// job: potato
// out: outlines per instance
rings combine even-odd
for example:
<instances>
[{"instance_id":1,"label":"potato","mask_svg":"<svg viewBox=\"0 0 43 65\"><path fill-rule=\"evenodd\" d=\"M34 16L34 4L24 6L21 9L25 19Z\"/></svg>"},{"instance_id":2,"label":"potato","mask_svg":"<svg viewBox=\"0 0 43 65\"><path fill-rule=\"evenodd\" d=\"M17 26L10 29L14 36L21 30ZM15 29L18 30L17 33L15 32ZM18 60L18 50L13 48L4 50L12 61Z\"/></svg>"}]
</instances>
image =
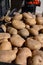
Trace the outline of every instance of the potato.
<instances>
[{"instance_id":1,"label":"potato","mask_svg":"<svg viewBox=\"0 0 43 65\"><path fill-rule=\"evenodd\" d=\"M31 34L36 36L37 35L38 35L40 30L43 29L43 25L34 25L33 27L29 29Z\"/></svg>"},{"instance_id":2,"label":"potato","mask_svg":"<svg viewBox=\"0 0 43 65\"><path fill-rule=\"evenodd\" d=\"M10 22L11 21L11 17L7 16L4 17L5 22Z\"/></svg>"},{"instance_id":3,"label":"potato","mask_svg":"<svg viewBox=\"0 0 43 65\"><path fill-rule=\"evenodd\" d=\"M33 56L38 55L42 57L43 59L43 51L39 50L34 50L33 52Z\"/></svg>"},{"instance_id":4,"label":"potato","mask_svg":"<svg viewBox=\"0 0 43 65\"><path fill-rule=\"evenodd\" d=\"M32 54L30 49L25 47L24 48L20 48L15 61L17 65L18 64L23 65L27 65L27 61L26 61L28 57L32 57Z\"/></svg>"},{"instance_id":5,"label":"potato","mask_svg":"<svg viewBox=\"0 0 43 65\"><path fill-rule=\"evenodd\" d=\"M10 34L8 33L0 33L0 40L6 38L6 39L10 38Z\"/></svg>"},{"instance_id":6,"label":"potato","mask_svg":"<svg viewBox=\"0 0 43 65\"><path fill-rule=\"evenodd\" d=\"M12 27L8 27L7 30L10 34L17 34L17 30L16 29Z\"/></svg>"},{"instance_id":7,"label":"potato","mask_svg":"<svg viewBox=\"0 0 43 65\"><path fill-rule=\"evenodd\" d=\"M29 30L30 28L30 26L26 24L25 27L25 28Z\"/></svg>"},{"instance_id":8,"label":"potato","mask_svg":"<svg viewBox=\"0 0 43 65\"><path fill-rule=\"evenodd\" d=\"M31 34L35 36L39 34L38 30L34 28L30 28L29 30Z\"/></svg>"},{"instance_id":9,"label":"potato","mask_svg":"<svg viewBox=\"0 0 43 65\"><path fill-rule=\"evenodd\" d=\"M41 24L42 26L43 22L43 17L38 17L36 18L37 24Z\"/></svg>"},{"instance_id":10,"label":"potato","mask_svg":"<svg viewBox=\"0 0 43 65\"><path fill-rule=\"evenodd\" d=\"M29 37L29 32L25 27L23 30L22 28L19 32L20 35L26 38L28 35Z\"/></svg>"},{"instance_id":11,"label":"potato","mask_svg":"<svg viewBox=\"0 0 43 65\"><path fill-rule=\"evenodd\" d=\"M33 18L36 19L36 15L33 14Z\"/></svg>"},{"instance_id":12,"label":"potato","mask_svg":"<svg viewBox=\"0 0 43 65\"><path fill-rule=\"evenodd\" d=\"M22 14L17 14L12 18L16 20L21 20L22 18Z\"/></svg>"},{"instance_id":13,"label":"potato","mask_svg":"<svg viewBox=\"0 0 43 65\"><path fill-rule=\"evenodd\" d=\"M38 41L31 38L27 38L26 43L25 43L27 47L31 49L32 50L40 49L41 47L41 43Z\"/></svg>"},{"instance_id":14,"label":"potato","mask_svg":"<svg viewBox=\"0 0 43 65\"><path fill-rule=\"evenodd\" d=\"M33 18L27 18L27 20L26 18L24 22L31 26L35 25L36 24L36 20Z\"/></svg>"},{"instance_id":15,"label":"potato","mask_svg":"<svg viewBox=\"0 0 43 65\"><path fill-rule=\"evenodd\" d=\"M22 21L14 20L12 22L13 27L17 29L21 29L25 28L25 25Z\"/></svg>"},{"instance_id":16,"label":"potato","mask_svg":"<svg viewBox=\"0 0 43 65\"><path fill-rule=\"evenodd\" d=\"M13 35L10 39L11 42L13 46L21 47L23 45L25 41L20 35Z\"/></svg>"},{"instance_id":17,"label":"potato","mask_svg":"<svg viewBox=\"0 0 43 65\"><path fill-rule=\"evenodd\" d=\"M15 60L16 56L16 54L18 50L16 47L14 50L1 50L0 53L0 62L13 62L11 61Z\"/></svg>"},{"instance_id":18,"label":"potato","mask_svg":"<svg viewBox=\"0 0 43 65\"><path fill-rule=\"evenodd\" d=\"M33 57L28 59L28 65L43 65L43 58L41 56L37 55L33 56Z\"/></svg>"},{"instance_id":19,"label":"potato","mask_svg":"<svg viewBox=\"0 0 43 65\"><path fill-rule=\"evenodd\" d=\"M6 31L6 26L5 25L1 25L1 27L4 31L5 33Z\"/></svg>"},{"instance_id":20,"label":"potato","mask_svg":"<svg viewBox=\"0 0 43 65\"><path fill-rule=\"evenodd\" d=\"M0 46L0 50L11 50L12 48L12 47L11 43L7 40L3 40Z\"/></svg>"},{"instance_id":21,"label":"potato","mask_svg":"<svg viewBox=\"0 0 43 65\"><path fill-rule=\"evenodd\" d=\"M36 19L36 16L32 13L28 12L28 13L32 18Z\"/></svg>"},{"instance_id":22,"label":"potato","mask_svg":"<svg viewBox=\"0 0 43 65\"><path fill-rule=\"evenodd\" d=\"M32 65L43 65L43 60L41 56L40 56L37 55L33 57L32 61Z\"/></svg>"},{"instance_id":23,"label":"potato","mask_svg":"<svg viewBox=\"0 0 43 65\"><path fill-rule=\"evenodd\" d=\"M23 13L23 16L26 20L28 18L32 18L32 15L29 13Z\"/></svg>"},{"instance_id":24,"label":"potato","mask_svg":"<svg viewBox=\"0 0 43 65\"><path fill-rule=\"evenodd\" d=\"M43 34L40 34L34 37L34 38L40 42L42 47L43 47Z\"/></svg>"},{"instance_id":25,"label":"potato","mask_svg":"<svg viewBox=\"0 0 43 65\"><path fill-rule=\"evenodd\" d=\"M4 38L2 39L0 39L0 43L2 43L4 41L8 41L8 39Z\"/></svg>"},{"instance_id":26,"label":"potato","mask_svg":"<svg viewBox=\"0 0 43 65\"><path fill-rule=\"evenodd\" d=\"M32 27L38 30L43 29L43 25L37 25L37 24Z\"/></svg>"}]
</instances>

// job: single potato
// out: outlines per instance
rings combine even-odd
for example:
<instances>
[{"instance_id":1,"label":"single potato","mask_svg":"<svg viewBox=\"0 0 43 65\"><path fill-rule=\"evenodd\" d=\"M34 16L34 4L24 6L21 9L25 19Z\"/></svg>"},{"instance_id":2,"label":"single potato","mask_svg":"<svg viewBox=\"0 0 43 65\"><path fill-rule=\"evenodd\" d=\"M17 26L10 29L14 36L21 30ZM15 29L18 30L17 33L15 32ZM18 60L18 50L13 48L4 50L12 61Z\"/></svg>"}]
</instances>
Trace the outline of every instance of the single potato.
<instances>
[{"instance_id":1,"label":"single potato","mask_svg":"<svg viewBox=\"0 0 43 65\"><path fill-rule=\"evenodd\" d=\"M17 29L21 29L25 28L25 23L24 25L23 21L13 20L12 23L13 27Z\"/></svg>"},{"instance_id":2,"label":"single potato","mask_svg":"<svg viewBox=\"0 0 43 65\"><path fill-rule=\"evenodd\" d=\"M13 46L21 47L23 45L25 41L21 36L17 34L18 35L13 35L10 39L11 42Z\"/></svg>"},{"instance_id":3,"label":"single potato","mask_svg":"<svg viewBox=\"0 0 43 65\"><path fill-rule=\"evenodd\" d=\"M27 38L25 45L32 50L40 49L41 47L41 43L38 41L31 38Z\"/></svg>"},{"instance_id":4,"label":"single potato","mask_svg":"<svg viewBox=\"0 0 43 65\"><path fill-rule=\"evenodd\" d=\"M25 27L23 30L22 28L19 32L20 35L26 38L27 38L28 35L29 37L29 32Z\"/></svg>"}]
</instances>

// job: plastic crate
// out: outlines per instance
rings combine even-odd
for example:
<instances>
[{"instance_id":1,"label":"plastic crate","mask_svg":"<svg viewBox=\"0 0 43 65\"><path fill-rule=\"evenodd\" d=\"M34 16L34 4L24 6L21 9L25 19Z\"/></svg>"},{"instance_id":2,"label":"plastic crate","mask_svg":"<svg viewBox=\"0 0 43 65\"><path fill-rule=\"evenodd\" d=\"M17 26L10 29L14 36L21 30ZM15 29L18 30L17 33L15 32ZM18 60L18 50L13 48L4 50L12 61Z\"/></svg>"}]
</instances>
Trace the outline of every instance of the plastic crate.
<instances>
[{"instance_id":1,"label":"plastic crate","mask_svg":"<svg viewBox=\"0 0 43 65\"><path fill-rule=\"evenodd\" d=\"M9 0L0 0L0 17L1 17L6 14L9 8Z\"/></svg>"}]
</instances>

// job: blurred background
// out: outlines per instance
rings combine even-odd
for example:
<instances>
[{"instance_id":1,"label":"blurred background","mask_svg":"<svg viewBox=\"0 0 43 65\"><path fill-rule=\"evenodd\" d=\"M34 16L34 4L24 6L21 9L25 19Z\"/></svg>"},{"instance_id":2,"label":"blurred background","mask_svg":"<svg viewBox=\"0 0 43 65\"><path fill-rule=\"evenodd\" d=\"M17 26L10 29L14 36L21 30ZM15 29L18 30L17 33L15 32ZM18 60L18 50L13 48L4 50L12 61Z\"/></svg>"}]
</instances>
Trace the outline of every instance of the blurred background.
<instances>
[{"instance_id":1,"label":"blurred background","mask_svg":"<svg viewBox=\"0 0 43 65\"><path fill-rule=\"evenodd\" d=\"M23 1L25 1L25 0L0 0L0 17L4 15L8 12L8 9L9 11L12 11L11 14L13 11L16 11L16 12L18 11L21 12L22 9L22 6L24 6L24 2ZM41 3L40 6L36 6L35 13L42 13L43 12L43 0L39 0ZM25 9L26 11L27 9L29 10L28 8ZM33 6L33 10L35 7ZM29 6L31 8L31 6ZM23 2L23 5L22 2ZM31 11L32 9L30 10ZM24 9L24 8L23 9ZM19 10L20 9L20 10Z\"/></svg>"},{"instance_id":2,"label":"blurred background","mask_svg":"<svg viewBox=\"0 0 43 65\"><path fill-rule=\"evenodd\" d=\"M43 0L39 0L41 1L41 6L39 8L37 5L36 9L36 13L42 13L43 11Z\"/></svg>"},{"instance_id":3,"label":"blurred background","mask_svg":"<svg viewBox=\"0 0 43 65\"><path fill-rule=\"evenodd\" d=\"M39 0L41 1L41 6L39 8L37 5L36 9L36 13L42 13L43 11L43 0ZM9 0L10 4L11 7L11 0ZM13 3L14 3L14 2L13 1Z\"/></svg>"},{"instance_id":4,"label":"blurred background","mask_svg":"<svg viewBox=\"0 0 43 65\"><path fill-rule=\"evenodd\" d=\"M39 0L41 1L41 6L39 8L37 5L36 9L36 13L42 13L43 11L43 0ZM10 4L11 7L11 0L9 0ZM14 0L12 1L14 4ZM12 5L12 7L13 7L13 6Z\"/></svg>"}]
</instances>

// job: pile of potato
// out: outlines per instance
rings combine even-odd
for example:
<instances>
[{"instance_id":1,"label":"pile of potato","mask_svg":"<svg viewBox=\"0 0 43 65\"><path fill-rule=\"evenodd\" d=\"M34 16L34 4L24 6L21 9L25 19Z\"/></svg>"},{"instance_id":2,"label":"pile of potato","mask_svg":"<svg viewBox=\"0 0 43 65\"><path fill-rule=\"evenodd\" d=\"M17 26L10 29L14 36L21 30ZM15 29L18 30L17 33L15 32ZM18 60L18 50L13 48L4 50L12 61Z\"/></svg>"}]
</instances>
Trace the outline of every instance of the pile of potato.
<instances>
[{"instance_id":1,"label":"pile of potato","mask_svg":"<svg viewBox=\"0 0 43 65\"><path fill-rule=\"evenodd\" d=\"M4 32L0 33L0 62L13 63L19 64L22 65L43 65L43 16L42 15L38 15L37 13L37 16L32 14L30 12L21 14L18 13L14 16L12 17L6 16L2 19L7 23L1 25L0 27L2 28Z\"/></svg>"}]
</instances>

